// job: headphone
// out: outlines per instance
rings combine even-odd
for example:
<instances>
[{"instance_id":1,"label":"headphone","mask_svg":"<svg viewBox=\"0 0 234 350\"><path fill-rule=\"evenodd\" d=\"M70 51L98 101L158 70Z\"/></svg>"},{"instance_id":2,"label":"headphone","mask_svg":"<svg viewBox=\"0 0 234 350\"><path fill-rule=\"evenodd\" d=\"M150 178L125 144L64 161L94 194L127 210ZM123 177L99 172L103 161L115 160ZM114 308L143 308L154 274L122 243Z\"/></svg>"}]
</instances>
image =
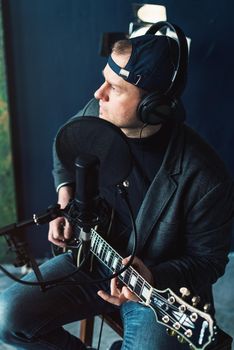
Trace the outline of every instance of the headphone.
<instances>
[{"instance_id":1,"label":"headphone","mask_svg":"<svg viewBox=\"0 0 234 350\"><path fill-rule=\"evenodd\" d=\"M179 27L166 21L161 21L152 25L146 33L147 34L154 34L164 27L171 29L177 35L178 51L178 58L170 86L165 93L157 91L147 94L142 100L138 106L137 113L139 119L144 123L152 125L160 124L170 120L185 121L185 110L182 103L179 98L185 87L187 79L188 55L188 49L186 36Z\"/></svg>"}]
</instances>

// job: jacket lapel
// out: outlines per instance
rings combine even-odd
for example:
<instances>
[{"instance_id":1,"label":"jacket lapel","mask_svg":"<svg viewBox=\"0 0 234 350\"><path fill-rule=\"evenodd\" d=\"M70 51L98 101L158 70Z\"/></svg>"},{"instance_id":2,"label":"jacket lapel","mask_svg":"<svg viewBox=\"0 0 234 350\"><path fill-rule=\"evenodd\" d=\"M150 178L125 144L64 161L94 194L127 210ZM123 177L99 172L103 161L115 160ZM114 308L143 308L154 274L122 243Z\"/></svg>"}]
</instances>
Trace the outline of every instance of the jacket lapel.
<instances>
[{"instance_id":1,"label":"jacket lapel","mask_svg":"<svg viewBox=\"0 0 234 350\"><path fill-rule=\"evenodd\" d=\"M177 188L177 183L173 177L181 172L181 166L183 154L184 138L184 126L180 124L176 125L170 141L161 167L148 190L140 208L136 219L137 237L137 255L142 250L153 228L157 223L164 209L175 192ZM129 242L128 251L131 251L134 241L134 235L132 231Z\"/></svg>"}]
</instances>

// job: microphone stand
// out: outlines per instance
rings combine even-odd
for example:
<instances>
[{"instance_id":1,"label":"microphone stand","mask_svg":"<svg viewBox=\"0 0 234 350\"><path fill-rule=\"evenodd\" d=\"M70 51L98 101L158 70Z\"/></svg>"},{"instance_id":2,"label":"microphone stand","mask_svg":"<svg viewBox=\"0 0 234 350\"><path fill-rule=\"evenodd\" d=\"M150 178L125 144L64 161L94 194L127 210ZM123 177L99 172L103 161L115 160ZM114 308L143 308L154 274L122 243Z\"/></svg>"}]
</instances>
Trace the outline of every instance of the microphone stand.
<instances>
[{"instance_id":1,"label":"microphone stand","mask_svg":"<svg viewBox=\"0 0 234 350\"><path fill-rule=\"evenodd\" d=\"M17 236L17 231L32 225L42 225L62 216L68 220L73 228L75 237L80 239L82 243L83 259L82 265L88 260L91 242L91 234L92 228L100 222L99 212L101 204L101 200L99 196L99 167L100 163L98 157L88 154L84 154L77 157L75 164L76 170L76 183L80 185L76 189L75 198L69 202L65 208L61 209L59 203L53 206L49 206L46 212L39 215L37 214L33 214L33 218L31 219L16 223L11 224L0 229L0 236L4 235L11 251L15 252L16 258L15 266L22 266L29 262L31 263L32 268L43 292L48 286L48 281L43 280L43 278L35 259L30 253L26 243L21 241Z\"/></svg>"},{"instance_id":2,"label":"microphone stand","mask_svg":"<svg viewBox=\"0 0 234 350\"><path fill-rule=\"evenodd\" d=\"M4 236L7 242L9 249L16 254L16 259L14 265L17 267L22 266L30 262L32 268L35 274L37 281L41 283L41 290L45 291L46 287L43 284L43 277L40 271L37 263L35 259L29 251L26 242L22 242L18 237L17 232L20 233L21 229L33 225L41 225L49 222L53 220L58 217L63 215L63 210L61 209L59 204L54 204L56 205L49 206L46 212L41 214L34 214L32 219L22 221L18 223L14 223L6 226L0 229L0 236Z\"/></svg>"}]
</instances>

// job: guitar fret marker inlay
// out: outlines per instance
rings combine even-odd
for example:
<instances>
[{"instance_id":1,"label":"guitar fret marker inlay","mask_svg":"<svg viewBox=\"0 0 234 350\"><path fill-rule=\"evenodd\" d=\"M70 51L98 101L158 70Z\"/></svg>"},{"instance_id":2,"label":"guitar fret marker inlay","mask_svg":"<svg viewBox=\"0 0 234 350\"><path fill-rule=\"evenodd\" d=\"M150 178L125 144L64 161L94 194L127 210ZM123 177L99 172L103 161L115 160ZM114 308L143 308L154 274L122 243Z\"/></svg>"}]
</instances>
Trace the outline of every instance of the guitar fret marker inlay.
<instances>
[{"instance_id":1,"label":"guitar fret marker inlay","mask_svg":"<svg viewBox=\"0 0 234 350\"><path fill-rule=\"evenodd\" d=\"M115 257L113 262L112 267L115 269L117 265L118 261L118 259L119 258Z\"/></svg>"},{"instance_id":2,"label":"guitar fret marker inlay","mask_svg":"<svg viewBox=\"0 0 234 350\"><path fill-rule=\"evenodd\" d=\"M97 253L100 254L102 250L103 243L100 243L98 247L98 249Z\"/></svg>"},{"instance_id":3,"label":"guitar fret marker inlay","mask_svg":"<svg viewBox=\"0 0 234 350\"><path fill-rule=\"evenodd\" d=\"M146 299L148 299L148 294L149 296L150 289L145 286L144 285L142 292L142 296Z\"/></svg>"},{"instance_id":4,"label":"guitar fret marker inlay","mask_svg":"<svg viewBox=\"0 0 234 350\"><path fill-rule=\"evenodd\" d=\"M130 285L133 287L135 287L135 285L137 281L137 279L135 275L132 275L130 281Z\"/></svg>"},{"instance_id":5,"label":"guitar fret marker inlay","mask_svg":"<svg viewBox=\"0 0 234 350\"><path fill-rule=\"evenodd\" d=\"M108 263L110 259L111 253L112 252L108 251L106 256L105 261Z\"/></svg>"},{"instance_id":6,"label":"guitar fret marker inlay","mask_svg":"<svg viewBox=\"0 0 234 350\"><path fill-rule=\"evenodd\" d=\"M213 334L213 321L210 316L199 311L199 310L184 303L184 301L177 296L169 289L167 289L160 291L154 288L133 268L129 266L119 277L119 279L140 298L144 305L149 306L157 313L157 318L175 332L180 330L182 331L177 333L197 349L202 350L211 342ZM92 253L113 272L118 271L124 267L121 263L122 257L94 230L92 230L91 249ZM198 332L198 339L196 340L197 334Z\"/></svg>"}]
</instances>

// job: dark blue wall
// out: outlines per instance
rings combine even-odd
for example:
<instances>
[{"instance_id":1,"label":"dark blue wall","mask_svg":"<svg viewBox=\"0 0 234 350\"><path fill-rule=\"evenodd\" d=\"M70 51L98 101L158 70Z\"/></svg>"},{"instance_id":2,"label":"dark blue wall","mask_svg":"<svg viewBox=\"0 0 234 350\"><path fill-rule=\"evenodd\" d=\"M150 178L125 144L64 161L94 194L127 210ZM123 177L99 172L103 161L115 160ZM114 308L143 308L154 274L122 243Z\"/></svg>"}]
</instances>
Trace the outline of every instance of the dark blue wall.
<instances>
[{"instance_id":1,"label":"dark blue wall","mask_svg":"<svg viewBox=\"0 0 234 350\"><path fill-rule=\"evenodd\" d=\"M11 115L18 203L19 220L28 218L35 212L43 210L56 201L51 172L52 165L51 148L53 138L59 126L69 117L76 113L91 96L102 80L101 72L106 60L98 55L101 33L115 31L128 31L128 24L133 19L131 5L133 1L127 0L68 0L19 0L3 0L5 29ZM167 6L168 21L178 23L192 40L188 87L184 95L184 99L188 114L187 122L196 128L217 150L234 175L234 168L232 153L234 148L232 111L233 77L233 40L230 40L234 28L231 16L234 10L234 4L227 0L221 2L194 0L171 1L156 1ZM48 248L47 239L47 226L40 228L32 228L29 233L36 255L42 255L43 249Z\"/></svg>"}]
</instances>

